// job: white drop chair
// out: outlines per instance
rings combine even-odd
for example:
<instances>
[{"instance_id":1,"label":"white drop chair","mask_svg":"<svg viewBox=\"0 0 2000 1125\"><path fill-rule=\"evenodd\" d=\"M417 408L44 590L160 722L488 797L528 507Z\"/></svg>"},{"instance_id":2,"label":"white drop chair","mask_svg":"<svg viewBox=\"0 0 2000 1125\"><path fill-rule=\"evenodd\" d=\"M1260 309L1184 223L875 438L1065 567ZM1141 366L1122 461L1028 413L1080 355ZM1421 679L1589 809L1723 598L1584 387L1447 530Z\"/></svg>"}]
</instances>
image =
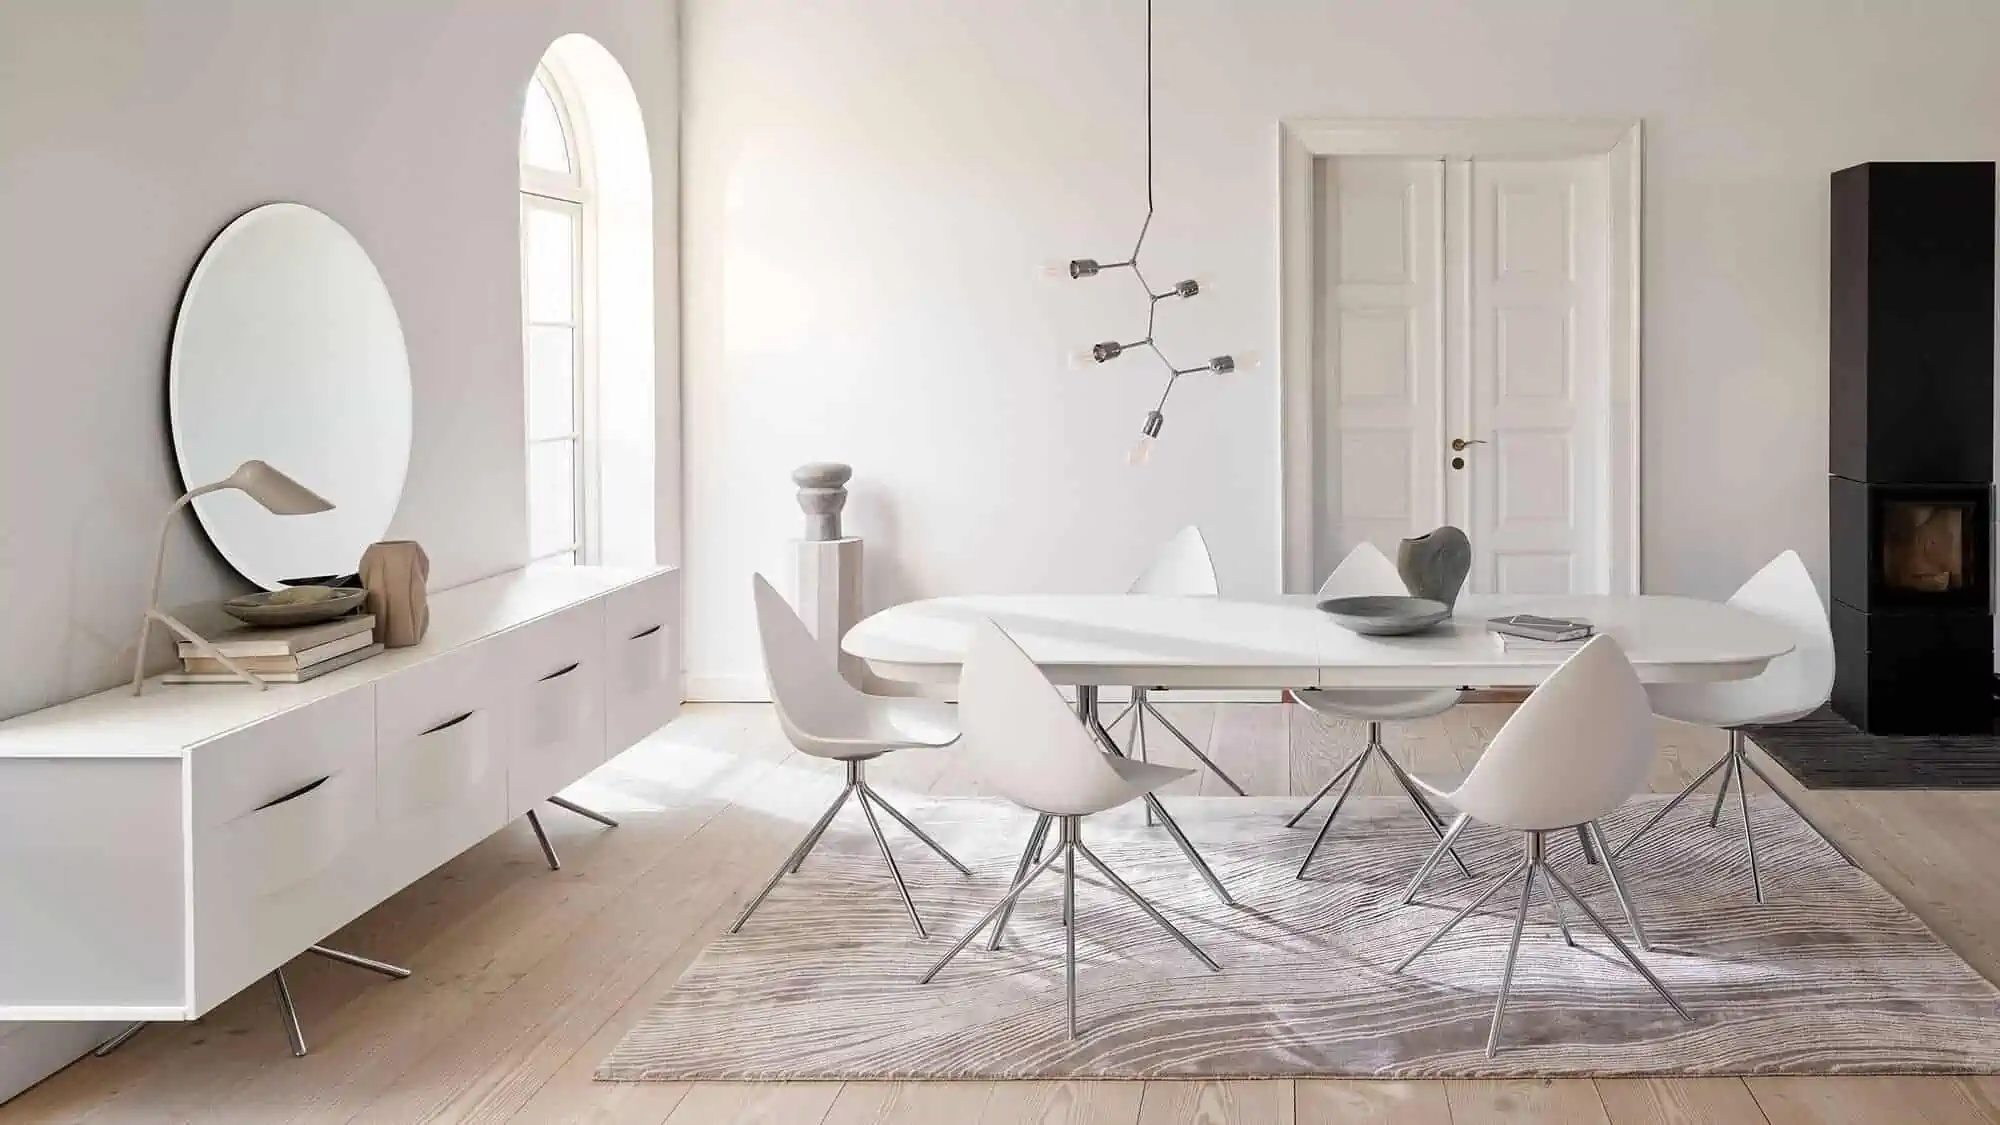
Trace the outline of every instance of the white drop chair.
<instances>
[{"instance_id":1,"label":"white drop chair","mask_svg":"<svg viewBox=\"0 0 2000 1125\"><path fill-rule=\"evenodd\" d=\"M1383 722L1426 718L1446 712L1459 702L1461 693L1458 689L1313 689L1293 691L1293 697L1312 712L1336 718L1367 722L1367 743L1286 825L1293 828L1338 785L1342 789L1299 869L1296 878L1303 879L1371 758L1376 758L1385 765L1440 838L1445 830L1443 821L1415 785L1407 771L1387 752L1382 740ZM1321 597L1407 594L1407 589L1394 564L1374 544L1363 542L1352 550L1323 583L1319 591ZM1467 876L1472 873L1454 850L1452 859Z\"/></svg>"},{"instance_id":2,"label":"white drop chair","mask_svg":"<svg viewBox=\"0 0 2000 1125\"><path fill-rule=\"evenodd\" d=\"M1075 884L1080 857L1211 971L1219 971L1218 964L1122 879L1083 842L1083 818L1132 802L1193 772L1104 753L1087 730L1076 721L1063 697L1007 634L990 621L980 621L976 627L958 682L965 747L991 792L1057 821L1060 831L1054 852L1017 878L1006 895L969 929L921 978L928 985L985 927L996 922L1041 875L1063 862L1063 920L1066 936L1065 971L1069 1033L1077 1037Z\"/></svg>"},{"instance_id":3,"label":"white drop chair","mask_svg":"<svg viewBox=\"0 0 2000 1125\"><path fill-rule=\"evenodd\" d=\"M1514 878L1524 880L1489 1031L1487 1055L1494 1055L1521 939L1538 876L1549 881L1545 891L1566 944L1574 945L1558 895L1568 898L1660 996L1686 1020L1689 1013L1546 859L1548 834L1575 829L1593 838L1622 909L1643 947L1643 929L1596 822L1622 805L1643 786L1656 752L1652 715L1643 686L1614 639L1602 634L1586 643L1536 689L1496 735L1462 783L1448 793L1417 780L1417 784L1462 811L1413 880L1403 900L1406 904L1470 821L1523 833L1524 856L1394 968L1400 973Z\"/></svg>"},{"instance_id":4,"label":"white drop chair","mask_svg":"<svg viewBox=\"0 0 2000 1125\"><path fill-rule=\"evenodd\" d=\"M1128 589L1129 594L1215 597L1220 589L1209 549L1199 529L1191 524L1176 534ZM1151 699L1152 688L1134 687L1127 707L1104 726L1109 732L1129 714L1134 722L1125 752L1143 761L1148 759L1147 722L1149 717L1181 743L1199 762L1239 796L1247 795L1245 790L1158 709Z\"/></svg>"},{"instance_id":5,"label":"white drop chair","mask_svg":"<svg viewBox=\"0 0 2000 1125\"><path fill-rule=\"evenodd\" d=\"M796 872L851 796L867 820L919 938L929 936L875 814L878 807L965 876L969 870L867 783L865 763L897 749L950 746L959 736L948 705L934 700L872 697L851 686L788 603L760 574L752 578L758 625L774 709L788 741L805 754L844 762L847 781L839 795L728 930L737 934L786 874Z\"/></svg>"},{"instance_id":6,"label":"white drop chair","mask_svg":"<svg viewBox=\"0 0 2000 1125\"><path fill-rule=\"evenodd\" d=\"M1708 823L1716 827L1732 782L1737 790L1755 900L1764 902L1744 770L1752 771L1851 866L1855 860L1826 835L1748 754L1742 726L1791 722L1814 712L1829 699L1836 668L1833 641L1825 609L1808 571L1796 552L1787 550L1759 571L1730 598L1728 605L1783 623L1794 635L1794 651L1770 661L1760 675L1744 680L1697 684L1650 685L1648 692L1654 714L1680 722L1727 729L1730 745L1722 758L1691 783L1618 847L1621 852L1633 845L1698 788L1720 771L1722 779Z\"/></svg>"}]
</instances>

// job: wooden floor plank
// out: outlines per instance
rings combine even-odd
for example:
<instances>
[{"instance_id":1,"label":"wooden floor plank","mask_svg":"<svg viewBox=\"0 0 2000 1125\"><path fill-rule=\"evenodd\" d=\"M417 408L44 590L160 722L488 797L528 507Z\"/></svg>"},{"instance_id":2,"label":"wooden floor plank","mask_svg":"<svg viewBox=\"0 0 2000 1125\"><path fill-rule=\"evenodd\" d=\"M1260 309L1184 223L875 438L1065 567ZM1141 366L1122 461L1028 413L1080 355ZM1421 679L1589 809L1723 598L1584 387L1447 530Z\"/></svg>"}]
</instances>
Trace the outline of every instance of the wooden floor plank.
<instances>
[{"instance_id":1,"label":"wooden floor plank","mask_svg":"<svg viewBox=\"0 0 2000 1125\"><path fill-rule=\"evenodd\" d=\"M1139 1118L1144 1084L1126 1081L1066 1081L1062 1082L997 1082L977 1125L1135 1125Z\"/></svg>"},{"instance_id":2,"label":"wooden floor plank","mask_svg":"<svg viewBox=\"0 0 2000 1125\"><path fill-rule=\"evenodd\" d=\"M1139 1125L1290 1125L1294 1120L1294 1083L1286 1079L1285 1080L1145 1082L1138 1120Z\"/></svg>"},{"instance_id":3,"label":"wooden floor plank","mask_svg":"<svg viewBox=\"0 0 2000 1125\"><path fill-rule=\"evenodd\" d=\"M1992 1125L2000 1120L2000 1111L1989 1091L1972 1079L1950 1077L1864 1077L1792 1078L1751 1078L1745 1081L1770 1125L1954 1125Z\"/></svg>"},{"instance_id":4,"label":"wooden floor plank","mask_svg":"<svg viewBox=\"0 0 2000 1125\"><path fill-rule=\"evenodd\" d=\"M689 1091L666 1120L666 1125L820 1125L842 1088L839 1083L780 1083L774 1084L704 1083Z\"/></svg>"},{"instance_id":5,"label":"wooden floor plank","mask_svg":"<svg viewBox=\"0 0 2000 1125\"><path fill-rule=\"evenodd\" d=\"M1383 1125L1454 1125L1444 1083L1432 1081L1362 1081L1314 1079L1295 1082L1296 1125L1346 1125L1363 1121Z\"/></svg>"},{"instance_id":6,"label":"wooden floor plank","mask_svg":"<svg viewBox=\"0 0 2000 1125\"><path fill-rule=\"evenodd\" d=\"M1587 1079L1527 1079L1521 1080L1467 1081L1447 1083L1446 1091L1454 1125L1509 1125L1532 1122L1542 1125L1608 1125L1609 1118L1592 1082Z\"/></svg>"},{"instance_id":7,"label":"wooden floor plank","mask_svg":"<svg viewBox=\"0 0 2000 1125\"><path fill-rule=\"evenodd\" d=\"M822 1120L820 1125L929 1125L946 1122L977 1123L995 1086L988 1082L847 1082Z\"/></svg>"},{"instance_id":8,"label":"wooden floor plank","mask_svg":"<svg viewBox=\"0 0 2000 1125\"><path fill-rule=\"evenodd\" d=\"M1644 1079L1599 1079L1594 1083L1612 1125L1766 1125L1766 1119L1752 1094L1740 1079L1732 1078Z\"/></svg>"}]
</instances>

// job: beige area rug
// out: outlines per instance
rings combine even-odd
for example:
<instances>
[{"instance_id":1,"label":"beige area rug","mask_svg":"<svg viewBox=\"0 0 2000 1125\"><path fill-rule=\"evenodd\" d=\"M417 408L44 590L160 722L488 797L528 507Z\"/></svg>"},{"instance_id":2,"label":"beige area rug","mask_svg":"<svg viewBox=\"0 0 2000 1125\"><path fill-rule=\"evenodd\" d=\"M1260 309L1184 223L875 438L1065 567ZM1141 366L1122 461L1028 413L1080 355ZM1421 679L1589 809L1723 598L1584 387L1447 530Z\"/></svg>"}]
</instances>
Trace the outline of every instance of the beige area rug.
<instances>
[{"instance_id":1,"label":"beige area rug","mask_svg":"<svg viewBox=\"0 0 2000 1125\"><path fill-rule=\"evenodd\" d=\"M1993 1072L2000 1068L2000 995L1883 888L1840 858L1770 796L1752 801L1769 904L1754 904L1734 800L1717 830L1706 827L1707 801L1690 800L1623 857L1655 946L1647 961L1696 1017L1685 1024L1571 910L1581 948L1565 948L1539 891L1522 944L1498 1058L1483 1051L1518 892L1504 890L1399 977L1393 965L1519 856L1518 837L1474 828L1461 847L1480 879L1442 864L1414 907L1396 901L1435 839L1401 797L1353 799L1306 883L1293 878L1319 820L1287 831L1295 798L1187 798L1168 804L1243 906L1223 908L1162 832L1128 809L1085 822L1084 841L1224 966L1210 974L1084 865L1078 881L1080 1040L1065 1035L1059 868L1029 890L999 953L973 944L930 986L917 978L1004 891L1032 819L995 800L909 798L903 806L976 872L965 880L884 822L933 937L916 940L863 823L843 817L799 875L788 877L739 936L717 939L598 1069L600 1080L948 1079L1365 1076L1689 1075ZM1600 870L1584 866L1572 839L1551 848L1558 870L1624 938L1623 921ZM1667 798L1638 800L1605 825L1615 844Z\"/></svg>"}]
</instances>

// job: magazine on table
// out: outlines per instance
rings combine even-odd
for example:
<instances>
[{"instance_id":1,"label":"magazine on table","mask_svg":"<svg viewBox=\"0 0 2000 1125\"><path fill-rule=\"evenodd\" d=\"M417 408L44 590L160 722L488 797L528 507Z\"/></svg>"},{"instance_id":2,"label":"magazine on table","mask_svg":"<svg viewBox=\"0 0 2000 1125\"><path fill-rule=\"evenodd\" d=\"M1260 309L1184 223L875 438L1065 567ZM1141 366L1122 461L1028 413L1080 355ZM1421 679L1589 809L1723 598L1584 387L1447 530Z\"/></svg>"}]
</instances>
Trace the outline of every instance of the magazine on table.
<instances>
[{"instance_id":1,"label":"magazine on table","mask_svg":"<svg viewBox=\"0 0 2000 1125\"><path fill-rule=\"evenodd\" d=\"M1489 619L1487 626L1505 650L1564 650L1578 648L1596 632L1591 623L1585 619L1526 614L1515 614Z\"/></svg>"}]
</instances>

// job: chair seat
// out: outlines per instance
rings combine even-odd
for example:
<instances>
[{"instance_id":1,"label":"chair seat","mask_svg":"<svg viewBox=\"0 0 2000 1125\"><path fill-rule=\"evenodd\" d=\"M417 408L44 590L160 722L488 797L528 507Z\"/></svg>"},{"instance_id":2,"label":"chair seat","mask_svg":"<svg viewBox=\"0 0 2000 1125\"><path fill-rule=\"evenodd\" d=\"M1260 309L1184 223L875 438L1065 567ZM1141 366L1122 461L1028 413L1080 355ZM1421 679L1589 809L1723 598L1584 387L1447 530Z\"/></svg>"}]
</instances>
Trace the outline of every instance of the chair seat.
<instances>
[{"instance_id":1,"label":"chair seat","mask_svg":"<svg viewBox=\"0 0 2000 1125\"><path fill-rule=\"evenodd\" d=\"M907 741L899 744L905 747L943 747L956 742L960 736L954 709L947 703L926 699L877 697L881 722Z\"/></svg>"},{"instance_id":2,"label":"chair seat","mask_svg":"<svg viewBox=\"0 0 2000 1125\"><path fill-rule=\"evenodd\" d=\"M1072 788L1059 800L1027 801L1018 796L1011 799L1017 803L1036 812L1056 816L1090 816L1122 806L1195 773L1192 769L1168 766L1110 754L1101 754L1101 758L1115 776L1114 781Z\"/></svg>"},{"instance_id":3,"label":"chair seat","mask_svg":"<svg viewBox=\"0 0 2000 1125\"><path fill-rule=\"evenodd\" d=\"M1429 717L1449 710L1459 702L1461 694L1457 689L1307 689L1293 692L1294 697L1303 705L1317 713L1344 718L1370 720L1405 720Z\"/></svg>"},{"instance_id":4,"label":"chair seat","mask_svg":"<svg viewBox=\"0 0 2000 1125\"><path fill-rule=\"evenodd\" d=\"M1659 684L1646 686L1649 705L1656 716L1685 724L1725 729L1751 725L1788 723L1812 713L1819 707L1772 709L1769 699L1756 689L1753 680L1702 684Z\"/></svg>"}]
</instances>

